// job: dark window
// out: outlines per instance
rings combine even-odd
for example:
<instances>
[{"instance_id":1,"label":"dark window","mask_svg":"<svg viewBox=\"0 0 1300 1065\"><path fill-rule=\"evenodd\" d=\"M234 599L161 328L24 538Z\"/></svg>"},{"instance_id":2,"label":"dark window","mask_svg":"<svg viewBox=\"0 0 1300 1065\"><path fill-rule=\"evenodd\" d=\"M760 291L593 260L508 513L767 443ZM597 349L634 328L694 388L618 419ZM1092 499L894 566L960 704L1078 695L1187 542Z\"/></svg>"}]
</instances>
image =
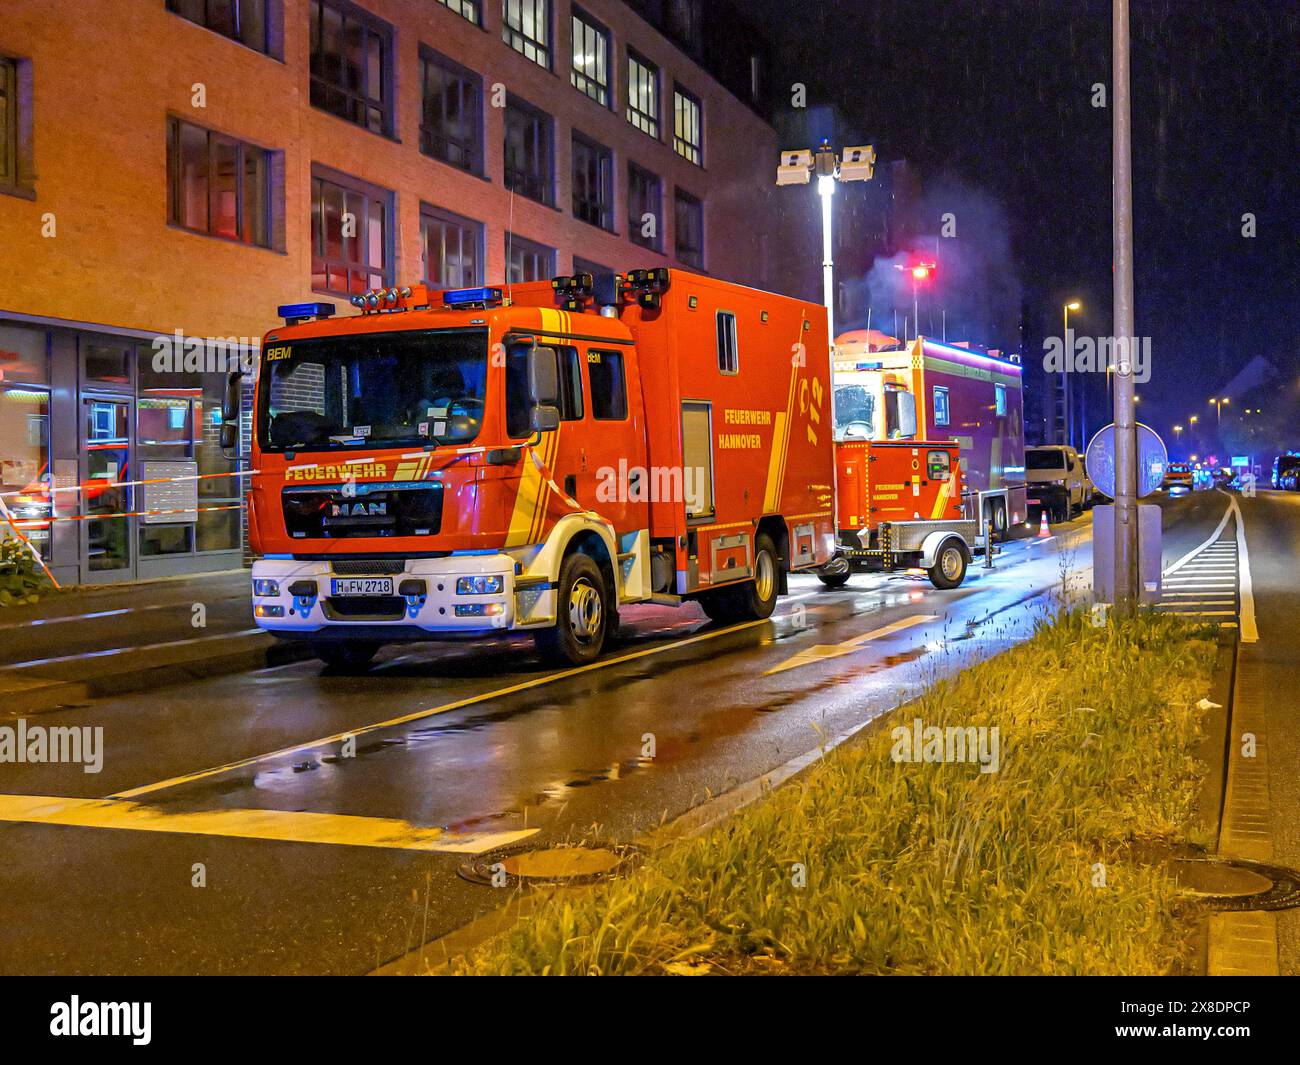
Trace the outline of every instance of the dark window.
<instances>
[{"instance_id":1,"label":"dark window","mask_svg":"<svg viewBox=\"0 0 1300 1065\"><path fill-rule=\"evenodd\" d=\"M430 206L423 206L421 210L421 240L425 264L425 278L430 285L439 288L457 288L474 287L482 284L482 271L481 267L483 232L482 224Z\"/></svg>"},{"instance_id":2,"label":"dark window","mask_svg":"<svg viewBox=\"0 0 1300 1065\"><path fill-rule=\"evenodd\" d=\"M511 283L520 283L548 279L554 275L555 249L536 243L507 232L506 239L507 281Z\"/></svg>"},{"instance_id":3,"label":"dark window","mask_svg":"<svg viewBox=\"0 0 1300 1065\"><path fill-rule=\"evenodd\" d=\"M167 9L189 20L241 43L250 48L263 52L268 52L268 0L167 0Z\"/></svg>"},{"instance_id":4,"label":"dark window","mask_svg":"<svg viewBox=\"0 0 1300 1065\"><path fill-rule=\"evenodd\" d=\"M624 420L627 416L627 401L622 352L612 351L592 351L587 353L588 373L590 386L592 415L596 420Z\"/></svg>"},{"instance_id":5,"label":"dark window","mask_svg":"<svg viewBox=\"0 0 1300 1065\"><path fill-rule=\"evenodd\" d=\"M614 269L598 262L575 256L573 260L573 274L588 273L595 277L611 275L617 272Z\"/></svg>"},{"instance_id":6,"label":"dark window","mask_svg":"<svg viewBox=\"0 0 1300 1065\"><path fill-rule=\"evenodd\" d=\"M674 92L674 137L673 144L675 152L697 165L702 165L702 113L700 101L691 94L677 87Z\"/></svg>"},{"instance_id":7,"label":"dark window","mask_svg":"<svg viewBox=\"0 0 1300 1065\"><path fill-rule=\"evenodd\" d=\"M573 214L577 218L606 230L613 230L613 156L611 151L575 132L573 136L572 155Z\"/></svg>"},{"instance_id":8,"label":"dark window","mask_svg":"<svg viewBox=\"0 0 1300 1065\"><path fill-rule=\"evenodd\" d=\"M688 265L703 269L704 262L704 207L702 201L678 188L675 192L675 247L677 259Z\"/></svg>"},{"instance_id":9,"label":"dark window","mask_svg":"<svg viewBox=\"0 0 1300 1065\"><path fill-rule=\"evenodd\" d=\"M503 0L503 39L510 47L544 68L550 69L550 0Z\"/></svg>"},{"instance_id":10,"label":"dark window","mask_svg":"<svg viewBox=\"0 0 1300 1065\"><path fill-rule=\"evenodd\" d=\"M174 118L168 121L169 222L187 229L265 247L270 246L269 152L252 145Z\"/></svg>"},{"instance_id":11,"label":"dark window","mask_svg":"<svg viewBox=\"0 0 1300 1065\"><path fill-rule=\"evenodd\" d=\"M659 177L633 163L628 164L628 237L633 243L657 251L662 249L662 223L663 201L662 183Z\"/></svg>"},{"instance_id":12,"label":"dark window","mask_svg":"<svg viewBox=\"0 0 1300 1065\"><path fill-rule=\"evenodd\" d=\"M17 101L17 64L11 59L0 57L0 187L16 185L17 181L18 164L17 137L18 116Z\"/></svg>"},{"instance_id":13,"label":"dark window","mask_svg":"<svg viewBox=\"0 0 1300 1065\"><path fill-rule=\"evenodd\" d=\"M571 81L574 87L604 106L609 106L610 99L608 70L609 42L608 32L575 7L572 12L572 58Z\"/></svg>"},{"instance_id":14,"label":"dark window","mask_svg":"<svg viewBox=\"0 0 1300 1065\"><path fill-rule=\"evenodd\" d=\"M481 25L481 17L480 0L439 0L450 9L476 25Z\"/></svg>"},{"instance_id":15,"label":"dark window","mask_svg":"<svg viewBox=\"0 0 1300 1065\"><path fill-rule=\"evenodd\" d=\"M933 393L934 425L939 426L949 426L949 392L948 387L934 386Z\"/></svg>"},{"instance_id":16,"label":"dark window","mask_svg":"<svg viewBox=\"0 0 1300 1065\"><path fill-rule=\"evenodd\" d=\"M553 125L549 116L512 97L507 102L504 119L505 133L505 157L504 168L506 188L549 206L554 202Z\"/></svg>"},{"instance_id":17,"label":"dark window","mask_svg":"<svg viewBox=\"0 0 1300 1065\"><path fill-rule=\"evenodd\" d=\"M738 349L736 316L733 312L718 311L716 320L718 365L721 373L734 375L738 372Z\"/></svg>"},{"instance_id":18,"label":"dark window","mask_svg":"<svg viewBox=\"0 0 1300 1065\"><path fill-rule=\"evenodd\" d=\"M421 69L423 101L420 141L421 151L427 155L476 174L482 172L483 144L481 110L481 81L478 76L450 61L423 49L421 57Z\"/></svg>"},{"instance_id":19,"label":"dark window","mask_svg":"<svg viewBox=\"0 0 1300 1065\"><path fill-rule=\"evenodd\" d=\"M312 180L313 290L348 297L391 284L392 270L391 240L393 203L392 193L337 175L327 177L316 175Z\"/></svg>"},{"instance_id":20,"label":"dark window","mask_svg":"<svg viewBox=\"0 0 1300 1065\"><path fill-rule=\"evenodd\" d=\"M660 111L659 98L659 73L655 66L628 50L627 120L633 125L658 140Z\"/></svg>"},{"instance_id":21,"label":"dark window","mask_svg":"<svg viewBox=\"0 0 1300 1065\"><path fill-rule=\"evenodd\" d=\"M393 131L392 95L393 35L391 27L344 0L310 0L311 81L310 98L312 105L376 133L391 135Z\"/></svg>"},{"instance_id":22,"label":"dark window","mask_svg":"<svg viewBox=\"0 0 1300 1065\"><path fill-rule=\"evenodd\" d=\"M527 382L527 364L531 344L517 343L509 348L506 363L506 417L507 435L514 440L531 436ZM580 420L584 414L580 354L573 346L556 347L559 391L558 405L562 422Z\"/></svg>"}]
</instances>

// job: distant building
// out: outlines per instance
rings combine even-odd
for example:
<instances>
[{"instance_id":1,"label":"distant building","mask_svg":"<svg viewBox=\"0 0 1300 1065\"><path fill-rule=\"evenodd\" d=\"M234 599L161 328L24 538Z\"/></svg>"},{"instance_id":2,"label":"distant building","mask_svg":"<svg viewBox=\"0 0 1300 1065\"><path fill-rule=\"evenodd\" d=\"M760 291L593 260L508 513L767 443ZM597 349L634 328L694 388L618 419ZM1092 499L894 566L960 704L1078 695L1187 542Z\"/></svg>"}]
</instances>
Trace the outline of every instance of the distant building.
<instances>
[{"instance_id":1,"label":"distant building","mask_svg":"<svg viewBox=\"0 0 1300 1065\"><path fill-rule=\"evenodd\" d=\"M571 271L674 265L765 288L787 288L772 178L778 143L767 113L770 54L736 5L717 0L223 0L4 0L0 29L0 374L0 493L27 508L25 525L63 581L115 581L223 568L240 562L240 489L237 465L216 447L222 376L211 345L174 364L166 338L232 338L236 348L256 345L279 304L320 298L340 303L369 288L419 281L450 287L528 280ZM47 524L50 488L82 484L86 491L55 495L58 516L80 519ZM105 487L122 481L199 476L165 486Z\"/></svg>"}]
</instances>

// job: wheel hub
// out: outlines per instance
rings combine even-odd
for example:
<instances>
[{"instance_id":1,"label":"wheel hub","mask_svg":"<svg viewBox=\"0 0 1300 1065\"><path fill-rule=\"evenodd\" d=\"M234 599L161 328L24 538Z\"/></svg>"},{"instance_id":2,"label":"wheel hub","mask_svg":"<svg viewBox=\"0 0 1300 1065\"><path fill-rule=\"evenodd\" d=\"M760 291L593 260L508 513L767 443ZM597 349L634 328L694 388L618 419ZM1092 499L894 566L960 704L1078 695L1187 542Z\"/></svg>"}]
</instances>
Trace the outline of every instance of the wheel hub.
<instances>
[{"instance_id":1,"label":"wheel hub","mask_svg":"<svg viewBox=\"0 0 1300 1065\"><path fill-rule=\"evenodd\" d=\"M756 562L756 573L755 577L756 591L760 601L765 602L772 596L775 586L775 567L771 556L768 552L764 551L758 555Z\"/></svg>"},{"instance_id":2,"label":"wheel hub","mask_svg":"<svg viewBox=\"0 0 1300 1065\"><path fill-rule=\"evenodd\" d=\"M575 637L583 642L592 640L599 634L603 616L603 605L600 593L586 578L580 578L573 586L570 592L568 612L571 629Z\"/></svg>"}]
</instances>

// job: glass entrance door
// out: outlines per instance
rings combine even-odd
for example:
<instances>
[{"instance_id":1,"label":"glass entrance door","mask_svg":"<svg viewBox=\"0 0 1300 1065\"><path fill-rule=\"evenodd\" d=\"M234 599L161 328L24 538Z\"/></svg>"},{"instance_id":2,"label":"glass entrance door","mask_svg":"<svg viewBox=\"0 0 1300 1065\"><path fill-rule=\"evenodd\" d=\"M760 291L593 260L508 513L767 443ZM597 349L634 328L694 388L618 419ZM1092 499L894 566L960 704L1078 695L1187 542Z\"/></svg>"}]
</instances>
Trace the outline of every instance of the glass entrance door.
<instances>
[{"instance_id":1,"label":"glass entrance door","mask_svg":"<svg viewBox=\"0 0 1300 1065\"><path fill-rule=\"evenodd\" d=\"M136 493L132 487L121 487L119 483L133 479L130 432L133 421L129 397L83 397L82 406L82 441L80 470L81 494L81 582L88 583L133 579L135 567L134 548L136 518L127 516L134 508Z\"/></svg>"}]
</instances>

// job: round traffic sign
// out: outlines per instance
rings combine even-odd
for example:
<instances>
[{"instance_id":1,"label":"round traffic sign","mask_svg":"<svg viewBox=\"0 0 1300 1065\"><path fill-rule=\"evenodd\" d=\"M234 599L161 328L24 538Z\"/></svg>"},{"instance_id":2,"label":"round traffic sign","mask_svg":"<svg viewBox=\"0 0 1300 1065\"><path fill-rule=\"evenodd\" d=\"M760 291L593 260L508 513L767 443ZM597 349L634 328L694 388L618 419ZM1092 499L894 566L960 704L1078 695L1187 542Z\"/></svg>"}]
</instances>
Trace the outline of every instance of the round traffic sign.
<instances>
[{"instance_id":1,"label":"round traffic sign","mask_svg":"<svg viewBox=\"0 0 1300 1065\"><path fill-rule=\"evenodd\" d=\"M1156 432L1145 424L1137 423L1137 496L1141 498L1157 490L1163 482L1168 459L1166 447ZM1089 443L1085 456L1085 464L1088 475L1099 492L1113 499L1115 495L1115 427L1112 423L1098 431Z\"/></svg>"}]
</instances>

